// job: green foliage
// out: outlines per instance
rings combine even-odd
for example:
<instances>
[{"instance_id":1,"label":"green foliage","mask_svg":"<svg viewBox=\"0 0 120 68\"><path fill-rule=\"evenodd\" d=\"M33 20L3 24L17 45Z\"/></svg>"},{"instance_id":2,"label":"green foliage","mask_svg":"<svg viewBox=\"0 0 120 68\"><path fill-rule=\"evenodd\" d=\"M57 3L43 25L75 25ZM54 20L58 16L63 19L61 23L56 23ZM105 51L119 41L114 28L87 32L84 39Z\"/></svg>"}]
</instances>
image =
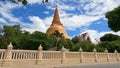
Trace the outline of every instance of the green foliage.
<instances>
[{"instance_id":1,"label":"green foliage","mask_svg":"<svg viewBox=\"0 0 120 68\"><path fill-rule=\"evenodd\" d=\"M55 47L57 47L57 50L60 50L62 47L63 46L68 49L70 49L71 48L73 44L71 40L69 39L65 39L65 36L64 38L63 33L61 33L57 30L56 29L52 35L55 39L56 40Z\"/></svg>"},{"instance_id":2,"label":"green foliage","mask_svg":"<svg viewBox=\"0 0 120 68\"><path fill-rule=\"evenodd\" d=\"M40 44L42 44L43 50L48 50L48 49L53 47L57 47L57 51L58 49L59 51L62 47L63 46L68 49L72 51L79 51L80 46L83 50L84 51L92 52L94 47L95 48L96 48L98 52L102 52L106 49L108 49L109 52L114 52L115 49L119 50L117 51L120 52L120 40L119 36L110 34L106 34L105 36L101 37L102 42L97 45L92 44L90 41L80 41L79 38L76 37L71 40L70 39L66 39L62 36L64 35L58 32L52 34L54 35L48 35L44 33L36 31L33 33L32 34L26 31L22 31L20 25L16 25L12 26L4 26L2 31L1 29L0 32L0 48L2 48L6 49L7 46L11 41L13 44L14 49L20 49L33 50L37 50ZM57 42L57 46L56 45Z\"/></svg>"},{"instance_id":3,"label":"green foliage","mask_svg":"<svg viewBox=\"0 0 120 68\"><path fill-rule=\"evenodd\" d=\"M62 38L59 43L58 48L57 46L57 50L60 50L62 47L63 46L68 49L71 49L73 45L73 42L69 39Z\"/></svg>"},{"instance_id":4,"label":"green foliage","mask_svg":"<svg viewBox=\"0 0 120 68\"><path fill-rule=\"evenodd\" d=\"M31 34L26 35L25 33L21 39L21 41L23 48L24 49L28 49L37 50L40 44L41 44L44 50L46 50L54 46L55 41L53 37L51 36L49 36L41 32L35 31L37 32L35 32Z\"/></svg>"},{"instance_id":5,"label":"green foliage","mask_svg":"<svg viewBox=\"0 0 120 68\"><path fill-rule=\"evenodd\" d=\"M116 32L120 30L120 6L117 8L116 8L113 10L106 13L106 18L108 18L108 24L109 28L112 28L110 29Z\"/></svg>"},{"instance_id":6,"label":"green foliage","mask_svg":"<svg viewBox=\"0 0 120 68\"><path fill-rule=\"evenodd\" d=\"M120 41L118 40L116 41L108 42L106 41L101 43L97 45L96 46L97 51L102 52L106 49L110 52L114 52L115 49L119 51L117 52L120 52Z\"/></svg>"},{"instance_id":7,"label":"green foliage","mask_svg":"<svg viewBox=\"0 0 120 68\"><path fill-rule=\"evenodd\" d=\"M43 47L44 50L46 50L54 46L55 44L54 45L55 41L55 40L53 36L48 35L41 32L36 31L36 33L35 31L32 35L32 39L35 39L39 41L39 45L41 43Z\"/></svg>"},{"instance_id":8,"label":"green foliage","mask_svg":"<svg viewBox=\"0 0 120 68\"><path fill-rule=\"evenodd\" d=\"M113 45L114 47L114 51L116 49L120 54L120 40L116 40L118 41L114 41L111 43L115 45Z\"/></svg>"},{"instance_id":9,"label":"green foliage","mask_svg":"<svg viewBox=\"0 0 120 68\"><path fill-rule=\"evenodd\" d=\"M10 1L17 4L20 2L24 5L27 5L29 0L17 0L19 1L15 0L0 0L1 1ZM43 3L50 1L48 0L42 0Z\"/></svg>"},{"instance_id":10,"label":"green foliage","mask_svg":"<svg viewBox=\"0 0 120 68\"><path fill-rule=\"evenodd\" d=\"M20 27L21 29L20 25L16 25L12 26L4 26L2 31L1 29L1 32L5 34L2 36L2 39L0 39L0 43L1 45L2 43L1 48L6 48L6 47L9 43L14 41L18 42L18 40L21 34L21 32ZM5 46L2 46L3 45Z\"/></svg>"},{"instance_id":11,"label":"green foliage","mask_svg":"<svg viewBox=\"0 0 120 68\"><path fill-rule=\"evenodd\" d=\"M120 40L120 36L112 34L105 34L105 35L100 38L100 39L102 42L105 41L113 41Z\"/></svg>"},{"instance_id":12,"label":"green foliage","mask_svg":"<svg viewBox=\"0 0 120 68\"><path fill-rule=\"evenodd\" d=\"M101 52L102 52L106 49L108 49L109 52L114 52L115 48L116 49L120 52L120 36L111 34L105 34L105 35L100 38L100 39L102 42L100 44L96 45L96 49Z\"/></svg>"},{"instance_id":13,"label":"green foliage","mask_svg":"<svg viewBox=\"0 0 120 68\"><path fill-rule=\"evenodd\" d=\"M22 3L22 4L27 5L28 1L27 3L27 0L23 0Z\"/></svg>"},{"instance_id":14,"label":"green foliage","mask_svg":"<svg viewBox=\"0 0 120 68\"><path fill-rule=\"evenodd\" d=\"M84 51L92 52L94 47L95 47L95 45L88 41L82 41L77 44L73 46L72 45L71 51L79 51L80 46L83 50Z\"/></svg>"},{"instance_id":15,"label":"green foliage","mask_svg":"<svg viewBox=\"0 0 120 68\"><path fill-rule=\"evenodd\" d=\"M60 43L61 39L65 39L63 35L63 33L61 33L57 30L55 30L53 34L50 35L54 37L56 41L55 45L57 48L59 44L60 46Z\"/></svg>"},{"instance_id":16,"label":"green foliage","mask_svg":"<svg viewBox=\"0 0 120 68\"><path fill-rule=\"evenodd\" d=\"M61 33L57 30L56 29L52 35L55 37L57 38L55 39L58 39L62 37L63 37L63 33Z\"/></svg>"},{"instance_id":17,"label":"green foliage","mask_svg":"<svg viewBox=\"0 0 120 68\"><path fill-rule=\"evenodd\" d=\"M79 37L75 36L76 37L72 38L72 42L75 44L80 42Z\"/></svg>"},{"instance_id":18,"label":"green foliage","mask_svg":"<svg viewBox=\"0 0 120 68\"><path fill-rule=\"evenodd\" d=\"M15 25L13 26L4 26L3 30L2 30L4 34L5 35L0 35L0 41L1 43L0 46L1 44L0 48L6 48L9 43L12 42L13 44L14 49L33 49L31 50L35 49L34 50L38 49L39 45L42 44L44 50L50 49L49 48L54 46L55 40L53 36L49 36L41 32L39 32L37 31L31 34L29 32L25 31L21 31L21 27L19 25Z\"/></svg>"}]
</instances>

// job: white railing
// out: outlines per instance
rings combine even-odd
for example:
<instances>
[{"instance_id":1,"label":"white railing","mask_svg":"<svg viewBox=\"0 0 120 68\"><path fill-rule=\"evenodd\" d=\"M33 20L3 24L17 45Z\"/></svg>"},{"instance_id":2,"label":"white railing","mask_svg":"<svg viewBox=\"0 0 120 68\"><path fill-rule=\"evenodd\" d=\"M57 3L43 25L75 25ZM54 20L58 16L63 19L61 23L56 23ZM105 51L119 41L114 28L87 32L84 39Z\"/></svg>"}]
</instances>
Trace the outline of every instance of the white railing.
<instances>
[{"instance_id":1,"label":"white railing","mask_svg":"<svg viewBox=\"0 0 120 68\"><path fill-rule=\"evenodd\" d=\"M37 59L37 53L39 52L35 51L31 50L33 51L30 50L12 50L12 59L15 60L28 60Z\"/></svg>"},{"instance_id":2,"label":"white railing","mask_svg":"<svg viewBox=\"0 0 120 68\"><path fill-rule=\"evenodd\" d=\"M8 63L9 61L11 64L11 61L20 61L25 60L25 61L29 60L33 60L37 62L35 63L39 63L39 61L46 61L50 60L52 61L56 60L62 62L60 63L64 63L64 61L68 61L68 62L72 60L72 61L76 62L79 61L79 63L92 62L119 62L120 58L120 53L118 53L115 49L115 53L108 53L108 52L106 49L105 52L97 52L95 48L93 51L94 52L83 52L81 48L80 48L79 52L74 52L66 51L66 49L64 47L60 50L62 51L43 51L42 48L41 44L39 48L37 49L39 50L13 50L12 47L13 49L11 42L10 45L8 45L7 49L0 49L0 63L1 61L4 62L4 63L1 64L4 64L6 62Z\"/></svg>"},{"instance_id":3,"label":"white railing","mask_svg":"<svg viewBox=\"0 0 120 68\"><path fill-rule=\"evenodd\" d=\"M59 51L43 51L43 54L42 59L45 60L60 60L62 56L61 52Z\"/></svg>"},{"instance_id":4,"label":"white railing","mask_svg":"<svg viewBox=\"0 0 120 68\"><path fill-rule=\"evenodd\" d=\"M6 57L6 53L5 55L6 50L4 49L0 49L0 60L4 60Z\"/></svg>"}]
</instances>

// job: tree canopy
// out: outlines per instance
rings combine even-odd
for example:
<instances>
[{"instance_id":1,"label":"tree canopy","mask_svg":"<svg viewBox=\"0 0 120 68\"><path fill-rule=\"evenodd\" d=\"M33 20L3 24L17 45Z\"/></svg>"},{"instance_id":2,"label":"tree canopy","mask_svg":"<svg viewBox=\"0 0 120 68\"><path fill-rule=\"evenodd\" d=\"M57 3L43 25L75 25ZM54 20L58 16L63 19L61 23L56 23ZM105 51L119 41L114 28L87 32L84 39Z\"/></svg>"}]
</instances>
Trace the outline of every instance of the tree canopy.
<instances>
[{"instance_id":1,"label":"tree canopy","mask_svg":"<svg viewBox=\"0 0 120 68\"><path fill-rule=\"evenodd\" d=\"M120 6L118 7L113 10L106 13L106 18L108 18L108 27L112 29L111 30L115 31L116 32L120 30Z\"/></svg>"},{"instance_id":2,"label":"tree canopy","mask_svg":"<svg viewBox=\"0 0 120 68\"><path fill-rule=\"evenodd\" d=\"M0 0L1 1L10 1L17 4L20 2L24 5L27 5L29 0ZM45 2L48 2L48 0L42 0L43 4Z\"/></svg>"},{"instance_id":3,"label":"tree canopy","mask_svg":"<svg viewBox=\"0 0 120 68\"><path fill-rule=\"evenodd\" d=\"M119 53L120 51L120 36L112 34L106 34L100 38L101 42L101 43L96 46L97 51L103 52L106 48L109 52L114 52L115 48Z\"/></svg>"},{"instance_id":4,"label":"tree canopy","mask_svg":"<svg viewBox=\"0 0 120 68\"><path fill-rule=\"evenodd\" d=\"M87 41L80 41L77 37L76 35L74 38L70 39L65 39L62 34L63 33L60 33L57 31L54 32L53 35L48 35L44 33L37 31L36 31L32 33L29 32L24 30L24 31L20 29L23 29L19 26L21 25L7 26L8 25L4 26L2 30L0 30L0 48L2 48L6 49L7 45L11 42L13 43L13 48L16 49L34 50L37 50L40 44L42 45L43 49L43 50L47 50L51 48L57 47L57 51L58 49L59 51L62 47L63 46L68 49L72 51L79 51L80 46L83 50L84 51L93 51L94 48L96 48L98 52L102 52L106 49L108 49L109 52L114 52L115 49L119 51L117 52L120 52L120 37L116 35L110 34L106 34L105 36L101 37L102 41L102 42L97 45L92 44L91 42L86 40ZM57 46L56 45L57 42Z\"/></svg>"},{"instance_id":5,"label":"tree canopy","mask_svg":"<svg viewBox=\"0 0 120 68\"><path fill-rule=\"evenodd\" d=\"M6 48L9 43L12 42L13 43L13 47L16 49L33 49L31 50L35 49L34 50L38 49L38 47L41 43L42 45L44 50L50 49L49 48L54 46L55 44L54 45L55 42L54 37L50 36L47 35L47 34L40 32L36 31L32 33L32 34L26 31L22 31L20 26L19 25L15 25L13 26L4 26L2 30L0 31L3 33L0 33L0 48Z\"/></svg>"},{"instance_id":6,"label":"tree canopy","mask_svg":"<svg viewBox=\"0 0 120 68\"><path fill-rule=\"evenodd\" d=\"M105 34L105 35L100 38L100 39L102 42L107 41L111 41L109 42L113 41L120 40L120 36L112 34Z\"/></svg>"}]
</instances>

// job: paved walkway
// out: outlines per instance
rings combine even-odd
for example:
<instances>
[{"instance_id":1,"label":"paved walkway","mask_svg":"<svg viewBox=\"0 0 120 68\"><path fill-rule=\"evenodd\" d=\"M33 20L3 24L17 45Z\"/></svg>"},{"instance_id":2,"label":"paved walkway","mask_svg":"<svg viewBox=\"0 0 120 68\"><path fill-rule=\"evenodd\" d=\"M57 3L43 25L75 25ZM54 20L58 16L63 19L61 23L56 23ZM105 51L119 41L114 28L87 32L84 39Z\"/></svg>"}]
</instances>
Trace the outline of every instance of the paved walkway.
<instances>
[{"instance_id":1,"label":"paved walkway","mask_svg":"<svg viewBox=\"0 0 120 68\"><path fill-rule=\"evenodd\" d=\"M120 68L120 63L99 63L97 64L90 64L82 65L74 66L70 66L58 67L59 68Z\"/></svg>"},{"instance_id":2,"label":"paved walkway","mask_svg":"<svg viewBox=\"0 0 120 68\"><path fill-rule=\"evenodd\" d=\"M49 64L51 65L47 64L49 65L43 64L37 64L39 65L33 64L28 64L30 63L26 64L16 64L9 66L0 66L0 68L120 68L120 63L94 63L84 64L86 63L82 64L69 64L71 65L67 64Z\"/></svg>"}]
</instances>

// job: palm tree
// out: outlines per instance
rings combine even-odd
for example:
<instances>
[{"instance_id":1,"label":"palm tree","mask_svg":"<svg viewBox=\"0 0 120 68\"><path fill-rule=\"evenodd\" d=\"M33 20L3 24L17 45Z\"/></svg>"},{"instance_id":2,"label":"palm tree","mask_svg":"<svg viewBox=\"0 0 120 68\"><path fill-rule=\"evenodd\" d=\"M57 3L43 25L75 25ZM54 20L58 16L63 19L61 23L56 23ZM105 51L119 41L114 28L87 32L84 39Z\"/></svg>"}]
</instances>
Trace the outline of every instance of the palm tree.
<instances>
[{"instance_id":1,"label":"palm tree","mask_svg":"<svg viewBox=\"0 0 120 68\"><path fill-rule=\"evenodd\" d=\"M63 33L61 33L57 30L56 29L52 35L55 37L56 41L55 47L56 47L63 36Z\"/></svg>"}]
</instances>

